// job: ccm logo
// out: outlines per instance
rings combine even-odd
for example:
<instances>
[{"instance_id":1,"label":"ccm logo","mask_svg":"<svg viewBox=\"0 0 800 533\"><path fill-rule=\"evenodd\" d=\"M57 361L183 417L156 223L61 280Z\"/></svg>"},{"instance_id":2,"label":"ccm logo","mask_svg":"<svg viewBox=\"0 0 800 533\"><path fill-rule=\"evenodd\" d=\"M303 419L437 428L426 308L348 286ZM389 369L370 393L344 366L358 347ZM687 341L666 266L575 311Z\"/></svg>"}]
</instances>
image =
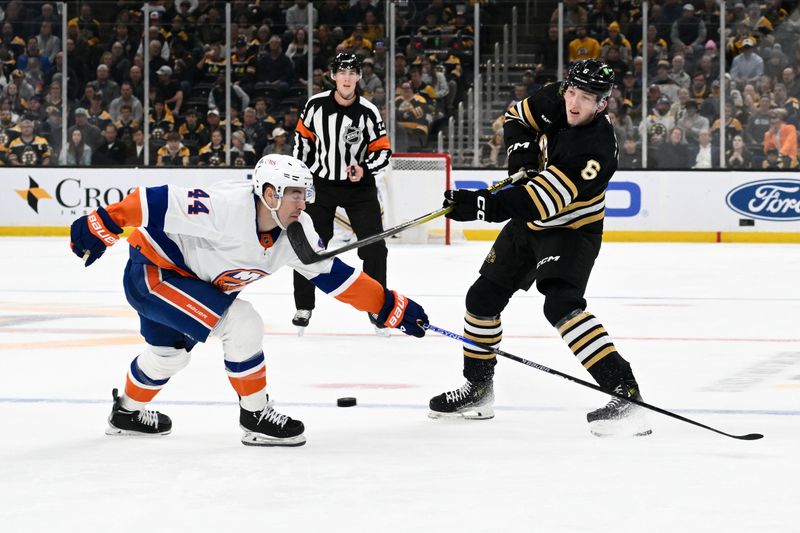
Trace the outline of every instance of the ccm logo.
<instances>
[{"instance_id":1,"label":"ccm logo","mask_svg":"<svg viewBox=\"0 0 800 533\"><path fill-rule=\"evenodd\" d=\"M396 328L398 324L403 318L406 307L406 297L402 295L395 293L396 300L395 302L395 306L385 324L393 328Z\"/></svg>"},{"instance_id":2,"label":"ccm logo","mask_svg":"<svg viewBox=\"0 0 800 533\"><path fill-rule=\"evenodd\" d=\"M96 214L91 214L88 219L88 222L93 234L103 241L106 246L110 246L117 242L118 238L107 230L98 218Z\"/></svg>"}]
</instances>

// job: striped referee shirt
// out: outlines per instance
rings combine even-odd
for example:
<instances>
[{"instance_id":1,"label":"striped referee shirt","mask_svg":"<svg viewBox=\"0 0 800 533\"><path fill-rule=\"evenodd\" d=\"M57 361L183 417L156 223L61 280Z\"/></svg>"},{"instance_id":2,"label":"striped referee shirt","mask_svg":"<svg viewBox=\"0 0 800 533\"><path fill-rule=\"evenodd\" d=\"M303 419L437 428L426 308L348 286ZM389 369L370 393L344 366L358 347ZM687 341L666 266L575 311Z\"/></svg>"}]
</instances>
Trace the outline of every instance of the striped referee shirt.
<instances>
[{"instance_id":1,"label":"striped referee shirt","mask_svg":"<svg viewBox=\"0 0 800 533\"><path fill-rule=\"evenodd\" d=\"M309 168L316 182L343 184L374 183L374 176L390 163L391 151L385 127L378 110L371 102L359 96L353 104L345 107L335 101L334 91L326 91L313 96L308 102L298 122L295 131L294 156L304 162ZM354 183L349 181L346 170L351 164L358 164L364 168L364 176L360 182Z\"/></svg>"}]
</instances>

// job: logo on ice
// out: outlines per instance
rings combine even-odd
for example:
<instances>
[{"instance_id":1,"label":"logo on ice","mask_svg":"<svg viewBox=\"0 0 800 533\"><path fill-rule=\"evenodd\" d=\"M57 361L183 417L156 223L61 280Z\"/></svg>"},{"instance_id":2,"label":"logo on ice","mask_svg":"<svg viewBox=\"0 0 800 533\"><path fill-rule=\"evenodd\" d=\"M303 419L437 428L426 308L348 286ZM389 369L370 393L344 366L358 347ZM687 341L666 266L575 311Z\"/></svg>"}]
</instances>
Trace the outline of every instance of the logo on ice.
<instances>
[{"instance_id":1,"label":"logo on ice","mask_svg":"<svg viewBox=\"0 0 800 533\"><path fill-rule=\"evenodd\" d=\"M765 180L744 184L732 190L726 197L726 203L733 210L746 216L759 219L777 221L791 221L800 220L800 181L788 179L782 180Z\"/></svg>"}]
</instances>

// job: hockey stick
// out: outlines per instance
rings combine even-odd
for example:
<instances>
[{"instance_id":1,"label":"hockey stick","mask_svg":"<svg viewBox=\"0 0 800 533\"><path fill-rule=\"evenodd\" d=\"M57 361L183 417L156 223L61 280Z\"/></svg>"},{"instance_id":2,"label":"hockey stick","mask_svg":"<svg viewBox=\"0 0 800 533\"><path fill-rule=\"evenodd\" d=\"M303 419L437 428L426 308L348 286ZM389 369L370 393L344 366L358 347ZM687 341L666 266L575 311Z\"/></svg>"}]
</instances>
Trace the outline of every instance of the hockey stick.
<instances>
[{"instance_id":1,"label":"hockey stick","mask_svg":"<svg viewBox=\"0 0 800 533\"><path fill-rule=\"evenodd\" d=\"M347 251L369 245L399 233L409 228L414 227L449 213L454 209L450 206L432 212L361 240L353 242L333 250L317 253L307 241L302 226L299 222L294 222L287 227L287 236L295 252L303 264L312 264L335 256ZM524 171L520 171L491 186L486 190L493 192L517 181L526 175Z\"/></svg>"},{"instance_id":2,"label":"hockey stick","mask_svg":"<svg viewBox=\"0 0 800 533\"><path fill-rule=\"evenodd\" d=\"M736 435L730 434L642 401L626 397L613 391L604 389L597 385L512 354L503 351L494 347L475 342L462 336L430 324L419 323L420 327L483 349L550 374L555 375L592 389L624 400L659 413L731 438L742 440L757 440L763 438L763 434L755 433L743 435Z\"/></svg>"}]
</instances>

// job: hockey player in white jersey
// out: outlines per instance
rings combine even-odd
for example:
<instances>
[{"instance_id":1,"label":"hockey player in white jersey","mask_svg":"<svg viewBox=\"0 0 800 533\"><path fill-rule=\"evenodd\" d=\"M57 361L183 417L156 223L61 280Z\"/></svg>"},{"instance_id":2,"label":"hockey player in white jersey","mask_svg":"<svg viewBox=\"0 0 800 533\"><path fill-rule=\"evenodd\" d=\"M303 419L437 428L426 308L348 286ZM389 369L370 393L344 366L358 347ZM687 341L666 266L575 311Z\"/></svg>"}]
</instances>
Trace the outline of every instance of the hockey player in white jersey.
<instances>
[{"instance_id":1,"label":"hockey player in white jersey","mask_svg":"<svg viewBox=\"0 0 800 533\"><path fill-rule=\"evenodd\" d=\"M309 242L320 243L309 216L302 211L313 195L313 179L306 165L291 156L271 154L260 159L255 168L253 181L221 182L208 187L187 189L168 185L136 189L123 200L77 219L71 226L71 249L89 266L119 239L124 227L137 227L129 237L130 257L123 276L126 298L139 315L141 331L148 346L130 364L123 395L113 391L113 405L107 435L165 435L171 433L171 418L145 407L169 380L189 363L192 347L212 335L221 338L227 375L239 398L242 441L245 445L268 446L298 446L305 443L304 424L276 411L268 400L263 348L263 321L252 305L237 296L246 285L271 274L286 265L308 278L321 290L359 310L374 314L379 322L420 338L425 333L416 320L427 322L427 317L419 304L381 286L378 282L336 258L310 265L301 264L283 231L293 221L301 222Z\"/></svg>"}]
</instances>

